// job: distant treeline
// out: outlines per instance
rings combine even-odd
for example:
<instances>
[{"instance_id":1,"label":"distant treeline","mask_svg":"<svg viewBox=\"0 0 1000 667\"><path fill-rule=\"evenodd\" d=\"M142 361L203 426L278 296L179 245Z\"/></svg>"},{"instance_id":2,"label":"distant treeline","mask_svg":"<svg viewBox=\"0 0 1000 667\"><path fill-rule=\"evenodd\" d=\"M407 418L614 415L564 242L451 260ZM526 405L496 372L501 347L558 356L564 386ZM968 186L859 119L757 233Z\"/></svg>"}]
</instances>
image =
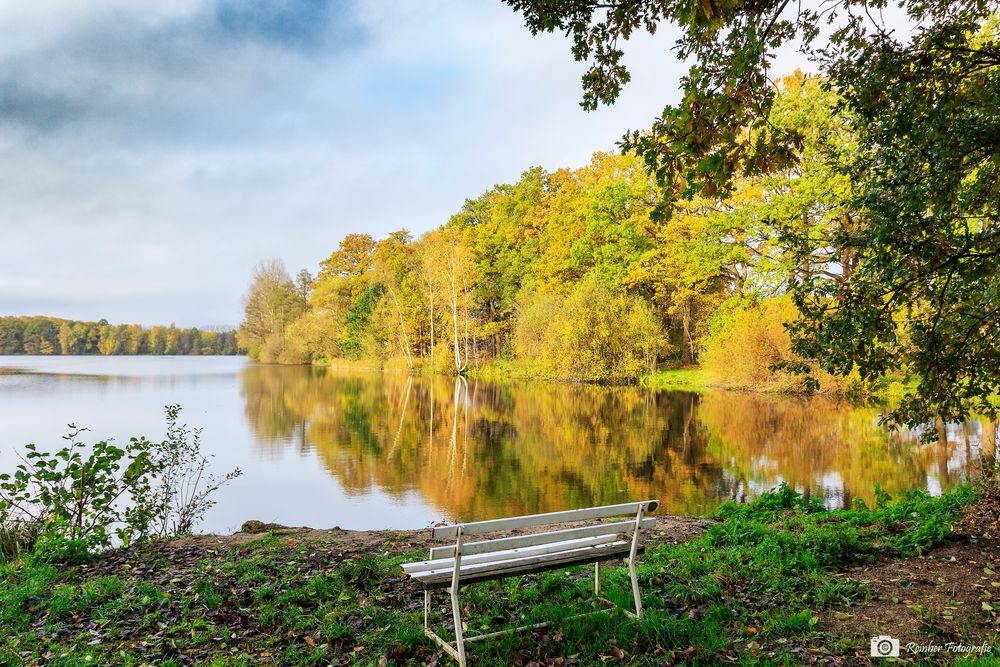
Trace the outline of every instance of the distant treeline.
<instances>
[{"instance_id":1,"label":"distant treeline","mask_svg":"<svg viewBox=\"0 0 1000 667\"><path fill-rule=\"evenodd\" d=\"M81 355L92 354L111 355L231 355L239 353L235 330L200 330L196 328L178 328L174 325L146 327L136 324L111 325L104 319L97 322L74 321L48 317L8 316L0 318L0 354Z\"/></svg>"}]
</instances>

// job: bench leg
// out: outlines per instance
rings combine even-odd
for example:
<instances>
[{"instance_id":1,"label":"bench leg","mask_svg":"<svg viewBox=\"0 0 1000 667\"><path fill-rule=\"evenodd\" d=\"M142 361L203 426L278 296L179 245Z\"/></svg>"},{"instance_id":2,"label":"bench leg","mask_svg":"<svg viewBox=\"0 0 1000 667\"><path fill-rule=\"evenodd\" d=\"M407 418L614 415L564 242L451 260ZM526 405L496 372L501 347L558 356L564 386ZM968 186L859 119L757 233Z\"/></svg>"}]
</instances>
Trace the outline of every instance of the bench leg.
<instances>
[{"instance_id":1,"label":"bench leg","mask_svg":"<svg viewBox=\"0 0 1000 667\"><path fill-rule=\"evenodd\" d=\"M429 618L430 614L430 604L431 598L430 589L425 588L424 595L424 624L425 630L429 630L430 628Z\"/></svg>"},{"instance_id":2,"label":"bench leg","mask_svg":"<svg viewBox=\"0 0 1000 667\"><path fill-rule=\"evenodd\" d=\"M458 588L453 586L450 591L453 614L453 619L455 628L456 646L458 657L460 667L466 667L466 656L464 646L463 632L461 614L459 603Z\"/></svg>"},{"instance_id":3,"label":"bench leg","mask_svg":"<svg viewBox=\"0 0 1000 667\"><path fill-rule=\"evenodd\" d=\"M595 597L600 597L601 593L601 586L600 573L601 571L600 562L595 562L594 577L594 587Z\"/></svg>"},{"instance_id":4,"label":"bench leg","mask_svg":"<svg viewBox=\"0 0 1000 667\"><path fill-rule=\"evenodd\" d=\"M636 619L642 619L642 608L639 585L638 583L634 558L629 558L628 563L632 589L633 593L636 613Z\"/></svg>"}]
</instances>

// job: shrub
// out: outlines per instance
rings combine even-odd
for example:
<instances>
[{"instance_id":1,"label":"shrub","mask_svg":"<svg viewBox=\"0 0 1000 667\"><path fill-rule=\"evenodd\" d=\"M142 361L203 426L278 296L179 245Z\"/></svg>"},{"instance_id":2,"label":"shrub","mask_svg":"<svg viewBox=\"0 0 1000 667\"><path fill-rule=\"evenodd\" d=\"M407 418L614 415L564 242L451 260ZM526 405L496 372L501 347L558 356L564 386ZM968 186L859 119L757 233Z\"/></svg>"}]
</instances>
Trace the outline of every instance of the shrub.
<instances>
[{"instance_id":1,"label":"shrub","mask_svg":"<svg viewBox=\"0 0 1000 667\"><path fill-rule=\"evenodd\" d=\"M552 377L613 382L632 380L655 369L657 358L666 348L666 340L660 323L652 309L645 300L608 286L593 274L583 280L564 298L550 294L522 294L515 334L515 349L518 356L537 366L542 374Z\"/></svg>"},{"instance_id":2,"label":"shrub","mask_svg":"<svg viewBox=\"0 0 1000 667\"><path fill-rule=\"evenodd\" d=\"M35 444L25 445L26 452L13 474L0 474L0 524L7 526L30 526L37 534L39 548L47 553L79 561L81 554L108 548L115 539L123 545L150 537L187 532L212 504L211 496L221 485L240 474L238 469L220 478L205 473L209 459L200 453L200 433L178 424L179 406L167 406L167 437L159 443L143 437L132 437L126 445L119 447L107 440L88 445L79 437L87 430L71 424L65 447L54 452L40 451Z\"/></svg>"},{"instance_id":3,"label":"shrub","mask_svg":"<svg viewBox=\"0 0 1000 667\"><path fill-rule=\"evenodd\" d=\"M153 519L151 534L161 537L191 533L197 523L215 503L213 496L223 485L242 474L239 467L219 477L207 471L211 458L201 453L201 431L178 423L180 406L174 405L166 407L167 430L165 440L154 445L155 457L153 464L156 476L155 493L150 509Z\"/></svg>"},{"instance_id":4,"label":"shrub","mask_svg":"<svg viewBox=\"0 0 1000 667\"><path fill-rule=\"evenodd\" d=\"M700 357L702 368L718 383L732 386L783 391L800 391L805 389L803 377L773 369L774 365L783 362L802 362L801 358L792 353L790 337L785 326L797 317L796 307L788 297L761 299L751 304L735 303L722 307L713 318ZM858 379L833 376L820 370L813 364L813 377L819 378L821 390L848 391Z\"/></svg>"}]
</instances>

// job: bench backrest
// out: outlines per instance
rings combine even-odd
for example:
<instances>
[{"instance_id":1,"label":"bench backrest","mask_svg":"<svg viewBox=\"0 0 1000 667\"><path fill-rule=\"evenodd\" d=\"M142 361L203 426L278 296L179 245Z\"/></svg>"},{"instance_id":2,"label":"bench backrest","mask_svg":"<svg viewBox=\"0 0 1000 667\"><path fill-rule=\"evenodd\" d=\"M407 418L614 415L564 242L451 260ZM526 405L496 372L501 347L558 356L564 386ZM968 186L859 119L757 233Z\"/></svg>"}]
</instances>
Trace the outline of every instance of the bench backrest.
<instances>
[{"instance_id":1,"label":"bench backrest","mask_svg":"<svg viewBox=\"0 0 1000 667\"><path fill-rule=\"evenodd\" d=\"M567 544L579 548L615 541L624 537L630 539L637 528L646 529L655 525L655 519L644 517L645 513L655 511L659 505L658 499L590 508L521 516L515 517L442 526L433 529L433 539L438 540L458 541L460 533L462 540L461 553L463 557L532 547L531 553L544 553L547 545L553 545L553 550L566 548ZM491 533L531 527L601 519L630 516L631 520L579 527L466 543L464 538ZM430 559L450 558L455 556L457 544L431 548Z\"/></svg>"}]
</instances>

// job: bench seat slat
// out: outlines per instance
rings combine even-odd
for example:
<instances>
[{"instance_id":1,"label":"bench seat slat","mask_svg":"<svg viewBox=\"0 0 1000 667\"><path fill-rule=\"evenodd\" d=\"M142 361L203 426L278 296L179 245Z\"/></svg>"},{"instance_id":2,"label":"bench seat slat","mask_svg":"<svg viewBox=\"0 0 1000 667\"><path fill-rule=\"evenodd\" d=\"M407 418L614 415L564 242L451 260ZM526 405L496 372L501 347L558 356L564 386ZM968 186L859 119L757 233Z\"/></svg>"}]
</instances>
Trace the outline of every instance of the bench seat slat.
<instances>
[{"instance_id":1,"label":"bench seat slat","mask_svg":"<svg viewBox=\"0 0 1000 667\"><path fill-rule=\"evenodd\" d=\"M578 539L568 540L534 546L467 556L463 555L462 564L470 564L493 562L528 556L545 554L613 542L619 539L617 535L609 534ZM405 573L409 574L448 567L454 563L454 557L436 559L402 564L401 567Z\"/></svg>"},{"instance_id":2,"label":"bench seat slat","mask_svg":"<svg viewBox=\"0 0 1000 667\"><path fill-rule=\"evenodd\" d=\"M497 562L474 564L468 567L462 566L459 573L459 580L463 584L502 578L522 574L537 572L625 557L629 554L631 546L628 541L617 541L611 543L554 553L537 555ZM444 568L437 570L413 573L412 578L428 588L450 586L454 568Z\"/></svg>"},{"instance_id":3,"label":"bench seat slat","mask_svg":"<svg viewBox=\"0 0 1000 667\"><path fill-rule=\"evenodd\" d=\"M462 556L488 553L588 537L619 534L630 536L635 528L635 521L623 521L548 532L523 535L463 544ZM442 558L454 557L455 551L454 545L432 548L430 556L431 560ZM642 522L642 529L652 528L656 522L654 518L645 518Z\"/></svg>"},{"instance_id":4,"label":"bench seat slat","mask_svg":"<svg viewBox=\"0 0 1000 667\"><path fill-rule=\"evenodd\" d=\"M655 500L644 501L599 507L554 512L442 526L433 529L432 535L435 540L456 539L457 529L461 524L463 535L470 536L535 526L614 517L637 513L640 506L645 505L647 511L655 511L660 503Z\"/></svg>"}]
</instances>

